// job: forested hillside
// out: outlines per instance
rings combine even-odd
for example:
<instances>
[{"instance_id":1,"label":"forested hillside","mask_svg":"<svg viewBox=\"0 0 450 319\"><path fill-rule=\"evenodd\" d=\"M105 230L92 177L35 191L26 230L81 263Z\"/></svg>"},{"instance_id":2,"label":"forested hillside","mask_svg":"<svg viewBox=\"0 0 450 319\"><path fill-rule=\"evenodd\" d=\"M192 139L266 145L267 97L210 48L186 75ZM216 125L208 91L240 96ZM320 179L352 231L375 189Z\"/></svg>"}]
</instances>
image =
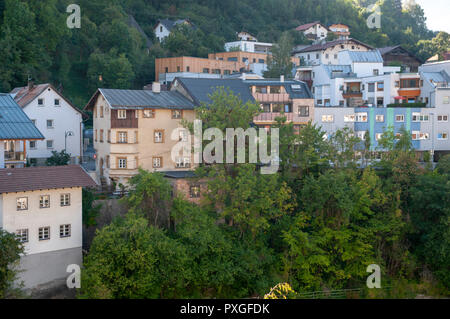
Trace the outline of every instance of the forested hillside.
<instances>
[{"instance_id":1,"label":"forested hillside","mask_svg":"<svg viewBox=\"0 0 450 319\"><path fill-rule=\"evenodd\" d=\"M352 37L377 47L399 44L424 58L434 55L438 49L448 44L448 34L443 33L433 40L436 35L426 28L424 14L419 6L402 10L397 9L395 0L380 0L382 14L381 29L370 30L365 23L370 13L363 8L377 0L173 0L77 0L81 8L81 29L69 29L66 25L66 8L73 0L46 0L36 1L0 0L0 92L7 92L16 86L25 85L29 76L38 82L50 81L78 106L82 107L97 87L140 88L154 79L154 57L185 55L205 57L208 52L222 51L224 42L233 40L237 31L246 30L256 35L260 41L276 42L282 33L304 23L319 20L325 24L341 22L350 26ZM188 18L198 27L194 30L173 33L162 46L154 40L153 27L159 18ZM143 36L128 24L131 14L154 43L148 51Z\"/></svg>"}]
</instances>

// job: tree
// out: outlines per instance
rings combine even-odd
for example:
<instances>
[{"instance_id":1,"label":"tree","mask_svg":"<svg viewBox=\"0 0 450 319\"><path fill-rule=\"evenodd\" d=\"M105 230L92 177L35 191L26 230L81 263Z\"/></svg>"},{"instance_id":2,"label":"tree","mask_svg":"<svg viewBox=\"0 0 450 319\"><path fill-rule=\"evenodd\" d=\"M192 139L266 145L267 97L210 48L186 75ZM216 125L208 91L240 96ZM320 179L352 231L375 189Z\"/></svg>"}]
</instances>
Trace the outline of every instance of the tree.
<instances>
[{"instance_id":1,"label":"tree","mask_svg":"<svg viewBox=\"0 0 450 319\"><path fill-rule=\"evenodd\" d=\"M17 267L20 259L20 255L24 253L24 248L22 244L17 240L15 234L10 233L0 228L0 299L11 298L19 295L20 291L16 288L14 288L14 282L16 281L18 273Z\"/></svg>"},{"instance_id":2,"label":"tree","mask_svg":"<svg viewBox=\"0 0 450 319\"><path fill-rule=\"evenodd\" d=\"M282 75L288 78L293 77L292 72L294 65L291 60L291 54L293 47L292 40L288 33L283 33L283 34L277 44L274 45L272 49L272 55L269 55L267 59L267 66L268 70L264 74L264 78L278 78Z\"/></svg>"},{"instance_id":3,"label":"tree","mask_svg":"<svg viewBox=\"0 0 450 319\"><path fill-rule=\"evenodd\" d=\"M450 154L442 157L439 161L436 168L439 173L443 175L447 175L450 176Z\"/></svg>"},{"instance_id":4,"label":"tree","mask_svg":"<svg viewBox=\"0 0 450 319\"><path fill-rule=\"evenodd\" d=\"M47 157L46 164L48 166L59 166L68 165L70 161L71 155L64 150L60 151L62 152L52 151L52 156L48 158Z\"/></svg>"}]
</instances>

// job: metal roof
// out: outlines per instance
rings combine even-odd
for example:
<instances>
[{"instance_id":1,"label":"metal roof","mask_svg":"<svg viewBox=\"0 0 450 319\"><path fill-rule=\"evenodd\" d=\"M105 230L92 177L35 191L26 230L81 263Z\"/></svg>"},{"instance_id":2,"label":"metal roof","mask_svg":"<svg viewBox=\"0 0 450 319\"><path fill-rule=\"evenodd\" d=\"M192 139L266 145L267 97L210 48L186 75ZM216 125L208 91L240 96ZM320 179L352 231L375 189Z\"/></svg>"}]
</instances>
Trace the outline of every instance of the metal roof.
<instances>
[{"instance_id":1,"label":"metal roof","mask_svg":"<svg viewBox=\"0 0 450 319\"><path fill-rule=\"evenodd\" d=\"M44 137L27 116L22 109L9 94L0 93L0 140L25 139L44 139Z\"/></svg>"},{"instance_id":2,"label":"metal roof","mask_svg":"<svg viewBox=\"0 0 450 319\"><path fill-rule=\"evenodd\" d=\"M104 89L100 88L99 91L105 98L113 109L116 108L146 108L144 107L160 108L194 109L194 104L180 93L173 91L162 91L159 93L155 93L149 90L133 90L111 89Z\"/></svg>"},{"instance_id":3,"label":"metal roof","mask_svg":"<svg viewBox=\"0 0 450 319\"><path fill-rule=\"evenodd\" d=\"M197 105L204 103L210 103L211 101L209 95L213 93L217 88L223 87L226 89L230 89L233 93L241 98L244 103L248 102L255 102L255 100L251 94L248 84L239 79L215 79L193 78L176 78L173 82L178 81L185 88L188 93L193 99Z\"/></svg>"},{"instance_id":4,"label":"metal roof","mask_svg":"<svg viewBox=\"0 0 450 319\"><path fill-rule=\"evenodd\" d=\"M356 76L353 72L352 74L352 69L350 65L323 65L323 66L327 72L330 78L339 78Z\"/></svg>"},{"instance_id":5,"label":"metal roof","mask_svg":"<svg viewBox=\"0 0 450 319\"><path fill-rule=\"evenodd\" d=\"M448 76L444 71L439 72L423 72L422 75L427 81L433 84L434 83L449 83Z\"/></svg>"},{"instance_id":6,"label":"metal roof","mask_svg":"<svg viewBox=\"0 0 450 319\"><path fill-rule=\"evenodd\" d=\"M374 50L372 51L368 51L364 52L358 51L346 51L349 53L350 59L354 62L372 62L383 63L383 59L379 51L378 50Z\"/></svg>"}]
</instances>

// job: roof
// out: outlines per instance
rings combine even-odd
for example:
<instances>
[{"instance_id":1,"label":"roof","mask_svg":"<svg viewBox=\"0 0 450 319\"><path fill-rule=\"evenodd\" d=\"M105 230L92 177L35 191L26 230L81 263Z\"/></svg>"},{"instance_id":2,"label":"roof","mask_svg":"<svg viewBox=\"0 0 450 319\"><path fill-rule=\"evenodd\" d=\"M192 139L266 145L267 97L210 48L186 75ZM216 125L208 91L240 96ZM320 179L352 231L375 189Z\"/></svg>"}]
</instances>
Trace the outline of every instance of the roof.
<instances>
[{"instance_id":1,"label":"roof","mask_svg":"<svg viewBox=\"0 0 450 319\"><path fill-rule=\"evenodd\" d=\"M434 85L434 83L448 83L450 82L450 78L448 74L444 71L439 71L441 72L422 72L421 74L425 80L426 80Z\"/></svg>"},{"instance_id":2,"label":"roof","mask_svg":"<svg viewBox=\"0 0 450 319\"><path fill-rule=\"evenodd\" d=\"M162 91L159 93L155 93L150 90L136 90L114 89L107 89L99 88L84 108L93 107L98 95L102 94L109 104L112 109L118 109L131 108L135 109L144 108L153 108L194 109L194 104L180 93L175 91Z\"/></svg>"},{"instance_id":3,"label":"roof","mask_svg":"<svg viewBox=\"0 0 450 319\"><path fill-rule=\"evenodd\" d=\"M85 172L81 166L77 165L67 165L65 166L50 166L0 169L0 193L6 193L27 191L76 187L93 187L97 186L93 179Z\"/></svg>"},{"instance_id":4,"label":"roof","mask_svg":"<svg viewBox=\"0 0 450 319\"><path fill-rule=\"evenodd\" d=\"M170 178L178 179L181 178L192 178L196 176L194 171L162 171L164 172L159 172L163 174L164 174L165 177Z\"/></svg>"},{"instance_id":5,"label":"roof","mask_svg":"<svg viewBox=\"0 0 450 319\"><path fill-rule=\"evenodd\" d=\"M313 96L308 86L305 82L293 80L286 80L282 82L278 79L262 79L260 80L256 79L254 80L250 79L244 81L249 85L262 85L260 84L269 85L277 85L284 86L285 90L289 95L291 99L312 99Z\"/></svg>"},{"instance_id":6,"label":"roof","mask_svg":"<svg viewBox=\"0 0 450 319\"><path fill-rule=\"evenodd\" d=\"M31 121L18 104L13 99L10 94L4 94L0 93L0 140L18 139L45 139L42 134Z\"/></svg>"},{"instance_id":7,"label":"roof","mask_svg":"<svg viewBox=\"0 0 450 319\"><path fill-rule=\"evenodd\" d=\"M374 50L372 51L365 51L367 52L361 51L347 51L352 62L374 62L383 63L383 59L379 51L378 50Z\"/></svg>"},{"instance_id":8,"label":"roof","mask_svg":"<svg viewBox=\"0 0 450 319\"><path fill-rule=\"evenodd\" d=\"M323 66L327 72L330 78L334 78L338 77L339 78L356 76L353 72L352 74L352 69L350 65L323 65Z\"/></svg>"},{"instance_id":9,"label":"roof","mask_svg":"<svg viewBox=\"0 0 450 319\"><path fill-rule=\"evenodd\" d=\"M407 53L421 63L423 63L423 61L413 54L407 50L405 49L400 45L395 45L397 46L390 46L376 49L381 53L379 54L383 55L387 54L396 49L400 49L406 53Z\"/></svg>"},{"instance_id":10,"label":"roof","mask_svg":"<svg viewBox=\"0 0 450 319\"><path fill-rule=\"evenodd\" d=\"M294 53L301 53L308 52L321 51L334 46L353 42L360 45L364 46L372 50L374 48L362 42L352 38L348 38L350 39L343 39L317 44L312 45L307 47L293 52Z\"/></svg>"},{"instance_id":11,"label":"roof","mask_svg":"<svg viewBox=\"0 0 450 319\"><path fill-rule=\"evenodd\" d=\"M25 107L38 97L42 93L47 89L50 88L54 91L69 104L72 108L78 112L84 114L81 110L75 106L58 91L54 86L49 83L45 83L43 84L33 85L30 91L28 86L14 88L10 93L14 98L17 103L23 108Z\"/></svg>"},{"instance_id":12,"label":"roof","mask_svg":"<svg viewBox=\"0 0 450 319\"><path fill-rule=\"evenodd\" d=\"M321 24L320 21L316 21L314 22L298 26L295 30L299 31L303 31L307 30L312 27L318 24ZM325 25L324 27L326 28Z\"/></svg>"},{"instance_id":13,"label":"roof","mask_svg":"<svg viewBox=\"0 0 450 319\"><path fill-rule=\"evenodd\" d=\"M249 102L254 102L255 100L251 94L250 90L248 85L242 81L238 79L217 79L191 78L175 78L173 82L174 84L177 80L181 84L194 101L196 105L200 105L202 103L210 103L211 101L209 95L213 93L217 88L222 87L230 89L234 94L239 96L244 103Z\"/></svg>"}]
</instances>

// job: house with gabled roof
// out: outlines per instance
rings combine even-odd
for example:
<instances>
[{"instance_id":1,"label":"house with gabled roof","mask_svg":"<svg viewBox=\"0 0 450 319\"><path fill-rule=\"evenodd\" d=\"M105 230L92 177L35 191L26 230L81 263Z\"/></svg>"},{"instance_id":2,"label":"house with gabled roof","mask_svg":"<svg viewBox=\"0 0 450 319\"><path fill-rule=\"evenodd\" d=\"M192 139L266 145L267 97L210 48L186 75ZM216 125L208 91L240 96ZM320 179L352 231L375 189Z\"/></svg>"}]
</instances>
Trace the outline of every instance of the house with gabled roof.
<instances>
[{"instance_id":1,"label":"house with gabled roof","mask_svg":"<svg viewBox=\"0 0 450 319\"><path fill-rule=\"evenodd\" d=\"M49 83L39 84L35 85L31 80L26 87L18 87L12 90L10 94L31 120L45 137L44 141L39 141L35 140L27 142L27 146L28 150L27 157L32 165L45 165L46 159L52 156L52 151L60 152L64 150L71 155L71 163L80 163L83 150L82 143L83 121L83 112L75 106L59 91L54 86Z\"/></svg>"},{"instance_id":2,"label":"house with gabled roof","mask_svg":"<svg viewBox=\"0 0 450 319\"><path fill-rule=\"evenodd\" d=\"M161 19L159 20L158 20L154 27L154 32L157 39L161 42L167 37L168 37L174 28L178 25L184 25L192 27L195 27L193 23L188 19L168 20L170 19Z\"/></svg>"},{"instance_id":3,"label":"house with gabled roof","mask_svg":"<svg viewBox=\"0 0 450 319\"><path fill-rule=\"evenodd\" d=\"M313 40L317 42L318 41L325 40L327 37L329 30L326 26L320 23L320 21L316 21L311 23L305 24L299 26L294 30L301 32L309 39Z\"/></svg>"},{"instance_id":4,"label":"house with gabled roof","mask_svg":"<svg viewBox=\"0 0 450 319\"><path fill-rule=\"evenodd\" d=\"M400 45L392 46L382 48L378 48L378 50L382 56L385 64L385 66L391 66L393 65L400 66L404 72L418 72L419 66L423 64L423 61Z\"/></svg>"}]
</instances>

